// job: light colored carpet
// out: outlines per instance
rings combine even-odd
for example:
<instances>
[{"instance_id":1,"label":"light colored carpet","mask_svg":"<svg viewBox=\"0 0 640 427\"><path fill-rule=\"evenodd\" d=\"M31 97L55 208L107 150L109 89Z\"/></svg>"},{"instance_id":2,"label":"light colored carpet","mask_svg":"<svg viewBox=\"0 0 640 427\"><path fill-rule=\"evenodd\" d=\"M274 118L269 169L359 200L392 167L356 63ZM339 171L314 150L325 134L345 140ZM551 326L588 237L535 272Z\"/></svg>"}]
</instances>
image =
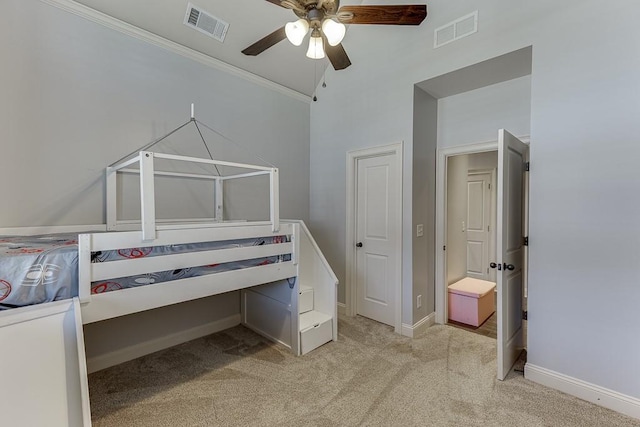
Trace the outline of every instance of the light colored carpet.
<instances>
[{"instance_id":1,"label":"light colored carpet","mask_svg":"<svg viewBox=\"0 0 640 427\"><path fill-rule=\"evenodd\" d=\"M496 360L495 340L449 326L433 326L421 337L413 340L394 334L390 327L362 318L342 318L339 323L339 340L325 345L302 357L295 357L284 348L274 344L240 326L92 374L89 378L93 421L95 426L471 426L639 426L638 421L525 380L520 372L512 372L504 383L495 380Z\"/></svg>"}]
</instances>

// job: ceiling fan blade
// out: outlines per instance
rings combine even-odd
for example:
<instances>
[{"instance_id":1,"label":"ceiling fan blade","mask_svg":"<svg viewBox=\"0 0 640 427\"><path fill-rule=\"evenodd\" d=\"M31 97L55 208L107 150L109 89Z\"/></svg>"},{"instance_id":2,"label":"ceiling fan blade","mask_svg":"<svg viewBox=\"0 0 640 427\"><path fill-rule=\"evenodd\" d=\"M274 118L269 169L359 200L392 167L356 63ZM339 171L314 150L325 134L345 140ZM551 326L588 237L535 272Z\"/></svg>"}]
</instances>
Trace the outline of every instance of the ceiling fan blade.
<instances>
[{"instance_id":1,"label":"ceiling fan blade","mask_svg":"<svg viewBox=\"0 0 640 427\"><path fill-rule=\"evenodd\" d=\"M285 7L281 5L281 0L265 0L279 6L283 7Z\"/></svg>"},{"instance_id":2,"label":"ceiling fan blade","mask_svg":"<svg viewBox=\"0 0 640 427\"><path fill-rule=\"evenodd\" d=\"M340 20L346 24L372 24L395 25L418 25L427 17L427 10L426 5L380 5L376 6L344 6L339 9L338 14ZM352 19L344 19L339 16L342 12L353 13Z\"/></svg>"},{"instance_id":3,"label":"ceiling fan blade","mask_svg":"<svg viewBox=\"0 0 640 427\"><path fill-rule=\"evenodd\" d=\"M259 54L278 43L286 38L285 27L283 26L243 50L242 53L246 55L255 56Z\"/></svg>"},{"instance_id":4,"label":"ceiling fan blade","mask_svg":"<svg viewBox=\"0 0 640 427\"><path fill-rule=\"evenodd\" d=\"M351 62L342 44L339 44L335 46L332 46L325 42L325 52L328 58L333 66L335 70L341 70L346 68L350 66Z\"/></svg>"}]
</instances>

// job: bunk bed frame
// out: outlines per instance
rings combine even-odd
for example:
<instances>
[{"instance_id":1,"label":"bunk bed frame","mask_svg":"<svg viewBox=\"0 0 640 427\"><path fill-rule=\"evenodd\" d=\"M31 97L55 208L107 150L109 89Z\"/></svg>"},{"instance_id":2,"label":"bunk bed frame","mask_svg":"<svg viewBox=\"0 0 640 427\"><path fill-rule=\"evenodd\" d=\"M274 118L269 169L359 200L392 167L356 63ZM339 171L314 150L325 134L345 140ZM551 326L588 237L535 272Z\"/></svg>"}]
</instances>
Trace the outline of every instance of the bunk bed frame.
<instances>
[{"instance_id":1,"label":"bunk bed frame","mask_svg":"<svg viewBox=\"0 0 640 427\"><path fill-rule=\"evenodd\" d=\"M79 235L79 295L84 323L94 322L163 306L275 281L295 278L297 274L297 252L295 246L299 233L294 224L280 224L279 214L278 169L223 161L140 151L134 158L106 168L107 198L107 233L84 233ZM212 181L216 217L200 219L176 219L161 221L156 220L154 179L159 176L195 179ZM230 262L291 254L291 260L278 263L142 286L92 295L90 285L94 282L170 269L182 269L213 263ZM225 222L223 216L223 187L226 180L254 177L268 174L270 185L270 220ZM96 263L91 262L91 253L114 250L264 237L286 235L289 241L279 244L183 253ZM122 221L117 218L117 203L118 199L117 173L140 175L141 221ZM155 159L166 159L189 163L231 167L250 171L226 176L182 173L158 170Z\"/></svg>"}]
</instances>

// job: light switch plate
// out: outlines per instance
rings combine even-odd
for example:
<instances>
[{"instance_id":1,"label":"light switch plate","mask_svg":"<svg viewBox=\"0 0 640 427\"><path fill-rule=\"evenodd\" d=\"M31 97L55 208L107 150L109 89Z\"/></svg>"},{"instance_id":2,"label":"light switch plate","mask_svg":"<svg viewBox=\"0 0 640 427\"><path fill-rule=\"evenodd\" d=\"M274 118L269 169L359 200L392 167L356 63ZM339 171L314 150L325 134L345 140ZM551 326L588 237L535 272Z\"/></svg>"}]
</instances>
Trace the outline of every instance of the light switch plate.
<instances>
[{"instance_id":1,"label":"light switch plate","mask_svg":"<svg viewBox=\"0 0 640 427\"><path fill-rule=\"evenodd\" d=\"M423 224L418 224L417 227L416 232L416 236L418 237L422 237L424 235L424 231Z\"/></svg>"}]
</instances>

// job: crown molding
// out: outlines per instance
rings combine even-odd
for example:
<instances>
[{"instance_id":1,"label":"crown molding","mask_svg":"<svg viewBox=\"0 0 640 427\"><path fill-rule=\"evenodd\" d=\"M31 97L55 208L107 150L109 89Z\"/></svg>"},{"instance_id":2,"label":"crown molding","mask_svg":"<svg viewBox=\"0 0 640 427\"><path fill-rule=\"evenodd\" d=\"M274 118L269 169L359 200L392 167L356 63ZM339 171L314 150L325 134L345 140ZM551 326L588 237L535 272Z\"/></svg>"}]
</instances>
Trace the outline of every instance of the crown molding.
<instances>
[{"instance_id":1,"label":"crown molding","mask_svg":"<svg viewBox=\"0 0 640 427\"><path fill-rule=\"evenodd\" d=\"M152 33L71 0L39 0L42 2L126 35L148 43L215 69L220 70L301 101L311 103L311 97L234 66Z\"/></svg>"}]
</instances>

